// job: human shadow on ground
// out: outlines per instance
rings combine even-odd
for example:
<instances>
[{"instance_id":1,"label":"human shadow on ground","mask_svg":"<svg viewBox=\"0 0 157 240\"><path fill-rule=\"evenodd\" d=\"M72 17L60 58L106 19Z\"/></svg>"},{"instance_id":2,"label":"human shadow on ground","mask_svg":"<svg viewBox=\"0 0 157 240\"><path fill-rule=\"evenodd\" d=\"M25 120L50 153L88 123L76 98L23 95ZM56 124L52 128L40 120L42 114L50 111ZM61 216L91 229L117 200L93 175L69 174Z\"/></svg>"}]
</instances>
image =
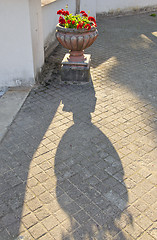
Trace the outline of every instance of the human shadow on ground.
<instances>
[{"instance_id":1,"label":"human shadow on ground","mask_svg":"<svg viewBox=\"0 0 157 240\"><path fill-rule=\"evenodd\" d=\"M47 162L50 157L52 159L51 149L46 148L46 143L44 143L44 139L46 139L45 134L50 126L60 103L60 97L57 93L57 86L49 89L46 87L41 86L36 89L32 89L32 90L18 114L9 129L9 130L0 145L0 240L12 240L18 237L21 232L21 226L23 226L22 218L26 216L29 218L32 214L30 209L25 205L30 201L37 198L35 192L32 191L34 187L39 187L41 190L41 186L36 183L39 183L36 178L47 170L42 169L40 164L43 162ZM29 219L25 227L29 228L37 222L31 223ZM24 239L33 239L29 234ZM19 239L23 239L23 233L22 233ZM33 212L33 219L37 219ZM22 227L24 233L26 229ZM48 159L47 152L49 152L49 157ZM35 208L38 208L42 206L36 206Z\"/></svg>"},{"instance_id":2,"label":"human shadow on ground","mask_svg":"<svg viewBox=\"0 0 157 240\"><path fill-rule=\"evenodd\" d=\"M2 142L0 146L1 159L0 176L0 239L4 240L12 240L18 237L26 239L32 239L29 233L25 236L26 227L30 233L33 226L38 228L38 223L43 220L38 218L40 212L45 211L45 205L49 205L46 198L42 204L33 204L34 201L39 203L41 189L43 189L45 176L51 179L52 186L51 190L55 189L53 177L57 178L56 193L54 197L51 191L52 200L58 201L60 208L66 213L71 224L68 234L63 234L62 239L70 239L72 235L76 239L85 239L86 235L89 238L96 236L96 239L107 239L108 235L113 236L119 233L120 239L126 239L121 230L125 224L132 223L132 217L127 211L128 196L126 187L123 178L124 173L120 159L110 140L95 126L91 123L91 113L95 111L96 98L94 89L92 83L80 86L74 85L66 85L57 83L47 87L41 87L32 91L26 101ZM56 156L47 143L48 139L54 138L55 134L53 132L54 125L52 121L57 112L61 101L64 103L63 111L73 113L74 125L70 127L62 137L57 149ZM50 199L51 212L47 216L54 215L54 210ZM55 168L53 172L53 160L55 157ZM25 227L22 232L20 232L24 223ZM52 134L47 137L46 133Z\"/></svg>"},{"instance_id":3,"label":"human shadow on ground","mask_svg":"<svg viewBox=\"0 0 157 240\"><path fill-rule=\"evenodd\" d=\"M62 99L63 105L64 103L63 111L72 112L74 123L64 134L58 146L55 158L55 172L57 180L56 192L57 200L61 208L67 215L70 221L70 225L69 234L63 234L62 239L102 239L108 239L112 238L113 239L116 234L116 239L126 239L121 230L124 223L125 224L132 223L132 216L128 213L126 209L128 201L128 195L126 186L123 180L124 173L122 164L117 152L112 144L102 131L91 122L91 115L95 110L96 101L95 92L92 84L88 85L80 86L71 86L71 92L73 92L73 98L70 98L65 94ZM64 189L64 197L60 197L60 189Z\"/></svg>"}]
</instances>

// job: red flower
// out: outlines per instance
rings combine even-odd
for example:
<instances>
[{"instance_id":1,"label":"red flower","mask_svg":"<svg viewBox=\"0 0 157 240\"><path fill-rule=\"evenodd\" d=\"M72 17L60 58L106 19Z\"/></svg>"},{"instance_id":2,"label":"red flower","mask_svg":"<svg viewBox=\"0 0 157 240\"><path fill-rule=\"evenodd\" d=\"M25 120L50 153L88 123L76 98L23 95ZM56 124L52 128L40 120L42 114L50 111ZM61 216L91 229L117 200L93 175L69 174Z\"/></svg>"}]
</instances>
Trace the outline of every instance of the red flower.
<instances>
[{"instance_id":1,"label":"red flower","mask_svg":"<svg viewBox=\"0 0 157 240\"><path fill-rule=\"evenodd\" d=\"M69 11L62 11L62 15L67 16L65 15L69 15Z\"/></svg>"},{"instance_id":2,"label":"red flower","mask_svg":"<svg viewBox=\"0 0 157 240\"><path fill-rule=\"evenodd\" d=\"M57 13L57 14L61 15L59 14L62 14L62 10L58 10Z\"/></svg>"},{"instance_id":3,"label":"red flower","mask_svg":"<svg viewBox=\"0 0 157 240\"><path fill-rule=\"evenodd\" d=\"M95 18L91 16L87 16L89 15L84 11L80 11L80 13L79 18L76 14L76 17L69 13L69 11L62 9L61 9L57 11L57 14L60 15L59 18L59 24L66 27L71 28L75 28L80 29L84 28L88 30L90 30L92 26L95 27L97 27ZM72 18L75 17L77 18Z\"/></svg>"},{"instance_id":4,"label":"red flower","mask_svg":"<svg viewBox=\"0 0 157 240\"><path fill-rule=\"evenodd\" d=\"M83 13L82 16L87 17L88 17L88 14L87 13Z\"/></svg>"},{"instance_id":5,"label":"red flower","mask_svg":"<svg viewBox=\"0 0 157 240\"><path fill-rule=\"evenodd\" d=\"M66 15L66 11L62 11L62 15L66 16L64 15Z\"/></svg>"},{"instance_id":6,"label":"red flower","mask_svg":"<svg viewBox=\"0 0 157 240\"><path fill-rule=\"evenodd\" d=\"M64 25L66 23L65 19L61 19L63 20L60 20L60 24Z\"/></svg>"},{"instance_id":7,"label":"red flower","mask_svg":"<svg viewBox=\"0 0 157 240\"><path fill-rule=\"evenodd\" d=\"M89 16L88 19L90 21L94 21L92 22L96 23L96 21L94 17Z\"/></svg>"},{"instance_id":8,"label":"red flower","mask_svg":"<svg viewBox=\"0 0 157 240\"><path fill-rule=\"evenodd\" d=\"M92 29L91 28L91 25L89 24L87 24L83 27L86 28L88 30Z\"/></svg>"},{"instance_id":9,"label":"red flower","mask_svg":"<svg viewBox=\"0 0 157 240\"><path fill-rule=\"evenodd\" d=\"M66 22L64 18L60 16L59 21L59 23L63 25L63 24L67 23Z\"/></svg>"},{"instance_id":10,"label":"red flower","mask_svg":"<svg viewBox=\"0 0 157 240\"><path fill-rule=\"evenodd\" d=\"M83 26L84 25L80 23L80 24L77 25L77 29L79 29L80 28L81 30Z\"/></svg>"}]
</instances>

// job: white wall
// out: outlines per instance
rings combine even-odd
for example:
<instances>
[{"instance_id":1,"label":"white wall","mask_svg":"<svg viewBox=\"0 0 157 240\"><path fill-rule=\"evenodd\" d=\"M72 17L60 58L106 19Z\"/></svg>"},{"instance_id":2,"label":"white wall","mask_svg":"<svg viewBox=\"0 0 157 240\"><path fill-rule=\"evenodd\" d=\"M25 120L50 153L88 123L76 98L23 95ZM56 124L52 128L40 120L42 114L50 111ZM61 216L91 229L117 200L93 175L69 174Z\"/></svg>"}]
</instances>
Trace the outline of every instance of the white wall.
<instances>
[{"instance_id":1,"label":"white wall","mask_svg":"<svg viewBox=\"0 0 157 240\"><path fill-rule=\"evenodd\" d=\"M98 1L94 0L85 0L87 1L83 0L80 0L80 12L82 10L86 12L88 15L88 10L90 12L90 16L96 17L96 2ZM103 1L105 0L101 0Z\"/></svg>"},{"instance_id":2,"label":"white wall","mask_svg":"<svg viewBox=\"0 0 157 240\"><path fill-rule=\"evenodd\" d=\"M68 3L68 8L69 12L75 14L76 8L76 1L74 0L58 0L54 2L53 2L42 7L43 25L43 36L44 40L45 48L46 49L54 42L56 38L55 37L55 31L57 23L58 23L59 15L57 15L57 11L62 8L65 9L65 7Z\"/></svg>"},{"instance_id":3,"label":"white wall","mask_svg":"<svg viewBox=\"0 0 157 240\"><path fill-rule=\"evenodd\" d=\"M31 45L32 43L29 22L29 8L27 0L15 0L13 1L7 0L3 1L0 1L0 86L14 86L18 85L23 84L25 85L26 81L33 83L34 72L32 63L33 63L32 53L32 49Z\"/></svg>"},{"instance_id":4,"label":"white wall","mask_svg":"<svg viewBox=\"0 0 157 240\"><path fill-rule=\"evenodd\" d=\"M157 5L157 0L108 0L90 0L92 1L96 1L96 3L97 9L96 7L97 13L100 13L112 11L116 11L118 9L126 9L137 8L141 8L143 7Z\"/></svg>"},{"instance_id":5,"label":"white wall","mask_svg":"<svg viewBox=\"0 0 157 240\"><path fill-rule=\"evenodd\" d=\"M40 72L42 66L44 62L44 50L43 31L42 18L41 1L39 0L29 0L30 21L31 25L31 29L32 45L33 57L34 71L35 75L39 72Z\"/></svg>"},{"instance_id":6,"label":"white wall","mask_svg":"<svg viewBox=\"0 0 157 240\"><path fill-rule=\"evenodd\" d=\"M0 1L0 86L29 86L34 84L37 70L43 63L43 53L40 52L41 46L43 50L43 44L38 34L38 29L40 28L39 21L34 19L38 17L34 12L39 12L34 3L38 1L40 7L40 0L15 0L13 1L8 0ZM36 10L34 11L34 6ZM37 53L39 49L39 54ZM41 19L41 15L39 18Z\"/></svg>"}]
</instances>

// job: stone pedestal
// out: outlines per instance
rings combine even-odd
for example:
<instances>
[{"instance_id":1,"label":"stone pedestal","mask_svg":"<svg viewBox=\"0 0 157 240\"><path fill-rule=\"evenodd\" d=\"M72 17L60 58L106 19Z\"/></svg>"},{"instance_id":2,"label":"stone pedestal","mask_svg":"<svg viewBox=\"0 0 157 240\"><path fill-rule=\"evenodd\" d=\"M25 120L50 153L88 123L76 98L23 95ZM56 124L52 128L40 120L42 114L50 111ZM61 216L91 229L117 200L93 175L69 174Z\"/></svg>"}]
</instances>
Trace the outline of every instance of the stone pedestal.
<instances>
[{"instance_id":1,"label":"stone pedestal","mask_svg":"<svg viewBox=\"0 0 157 240\"><path fill-rule=\"evenodd\" d=\"M70 54L66 54L62 62L61 73L61 80L67 82L77 83L78 82L89 82L90 80L90 67L91 55L89 54L84 54L84 60L76 62L72 61L69 60L69 58Z\"/></svg>"}]
</instances>

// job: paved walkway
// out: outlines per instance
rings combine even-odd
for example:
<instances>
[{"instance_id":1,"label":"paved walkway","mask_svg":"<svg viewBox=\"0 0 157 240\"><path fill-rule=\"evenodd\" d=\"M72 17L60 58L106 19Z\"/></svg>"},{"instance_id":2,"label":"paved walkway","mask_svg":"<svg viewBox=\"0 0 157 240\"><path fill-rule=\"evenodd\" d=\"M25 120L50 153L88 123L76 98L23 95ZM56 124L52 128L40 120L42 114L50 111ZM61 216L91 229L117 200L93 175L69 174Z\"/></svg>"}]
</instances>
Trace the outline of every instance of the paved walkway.
<instances>
[{"instance_id":1,"label":"paved walkway","mask_svg":"<svg viewBox=\"0 0 157 240\"><path fill-rule=\"evenodd\" d=\"M98 18L99 37L92 47L85 52L92 52L92 64L91 69L92 83L84 85L68 85L59 83L59 74L56 69L66 51L59 46L54 53L47 61L43 75L46 84L31 91L24 104L11 126L9 131L1 143L0 148L0 240L30 239L49 240L72 240L87 240L91 239L100 240L127 240L131 239L148 240L157 239L157 31L156 19L144 13L144 15L105 18L103 16Z\"/></svg>"}]
</instances>

